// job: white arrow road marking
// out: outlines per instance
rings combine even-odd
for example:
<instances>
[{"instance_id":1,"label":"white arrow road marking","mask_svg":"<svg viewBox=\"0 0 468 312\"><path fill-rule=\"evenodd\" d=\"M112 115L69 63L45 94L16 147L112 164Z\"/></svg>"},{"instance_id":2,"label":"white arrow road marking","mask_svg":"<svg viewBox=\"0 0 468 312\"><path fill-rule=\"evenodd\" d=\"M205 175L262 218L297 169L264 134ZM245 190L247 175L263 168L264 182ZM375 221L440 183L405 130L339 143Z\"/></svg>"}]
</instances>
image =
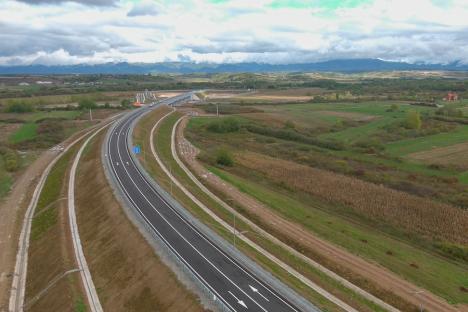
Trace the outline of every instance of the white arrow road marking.
<instances>
[{"instance_id":1,"label":"white arrow road marking","mask_svg":"<svg viewBox=\"0 0 468 312\"><path fill-rule=\"evenodd\" d=\"M230 291L227 292L236 299L237 303L241 305L245 308L248 309L245 303L243 302L245 301L240 300Z\"/></svg>"},{"instance_id":2,"label":"white arrow road marking","mask_svg":"<svg viewBox=\"0 0 468 312\"><path fill-rule=\"evenodd\" d=\"M250 285L249 286L253 292L257 293L259 295L264 299L269 302L269 299L268 299L258 291L258 289Z\"/></svg>"}]
</instances>

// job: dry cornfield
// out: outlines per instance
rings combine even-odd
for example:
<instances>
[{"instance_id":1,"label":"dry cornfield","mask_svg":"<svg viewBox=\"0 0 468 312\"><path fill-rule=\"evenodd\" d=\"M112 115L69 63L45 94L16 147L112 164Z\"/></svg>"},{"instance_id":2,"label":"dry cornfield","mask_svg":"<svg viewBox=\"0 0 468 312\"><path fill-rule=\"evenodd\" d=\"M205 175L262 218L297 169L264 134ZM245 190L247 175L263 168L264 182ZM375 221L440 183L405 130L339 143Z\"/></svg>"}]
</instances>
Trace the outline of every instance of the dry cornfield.
<instances>
[{"instance_id":1,"label":"dry cornfield","mask_svg":"<svg viewBox=\"0 0 468 312\"><path fill-rule=\"evenodd\" d=\"M253 153L243 153L236 157L237 162L246 167L260 172L276 182L282 182L294 189L306 192L329 203L340 204L352 209L356 212L373 220L382 221L409 232L414 232L434 239L468 245L468 212L459 208L412 195L351 177L327 171L314 168L288 161L269 157L264 155Z\"/></svg>"}]
</instances>

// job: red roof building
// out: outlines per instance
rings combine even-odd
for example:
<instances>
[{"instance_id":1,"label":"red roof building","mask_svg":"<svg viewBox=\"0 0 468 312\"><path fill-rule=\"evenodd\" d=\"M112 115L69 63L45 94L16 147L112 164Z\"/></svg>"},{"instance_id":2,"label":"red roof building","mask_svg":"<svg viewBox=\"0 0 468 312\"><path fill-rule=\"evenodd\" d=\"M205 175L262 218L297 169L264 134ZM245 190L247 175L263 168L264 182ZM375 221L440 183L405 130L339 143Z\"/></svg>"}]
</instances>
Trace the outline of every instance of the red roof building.
<instances>
[{"instance_id":1,"label":"red roof building","mask_svg":"<svg viewBox=\"0 0 468 312\"><path fill-rule=\"evenodd\" d=\"M458 94L454 92L448 92L447 96L445 98L444 96L444 101L458 101Z\"/></svg>"}]
</instances>

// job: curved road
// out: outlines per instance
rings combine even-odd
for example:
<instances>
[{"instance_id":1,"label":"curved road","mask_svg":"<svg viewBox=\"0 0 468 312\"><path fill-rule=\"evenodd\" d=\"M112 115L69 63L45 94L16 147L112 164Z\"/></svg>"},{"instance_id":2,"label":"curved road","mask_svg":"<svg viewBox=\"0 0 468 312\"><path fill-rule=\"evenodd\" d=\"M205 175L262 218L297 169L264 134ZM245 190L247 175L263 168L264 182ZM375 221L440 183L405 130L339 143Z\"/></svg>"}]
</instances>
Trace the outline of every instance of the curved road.
<instances>
[{"instance_id":1,"label":"curved road","mask_svg":"<svg viewBox=\"0 0 468 312\"><path fill-rule=\"evenodd\" d=\"M148 111L148 108L142 108L123 117L113 129L107 143L107 160L121 190L133 206L154 231L171 250L212 293L232 311L257 311L261 312L272 311L301 311L297 307L265 283L261 281L251 272L219 248L207 237L196 228L183 216L164 199L145 177L132 159L128 146L128 134L131 129L132 122L142 114ZM184 100L183 96L165 100L165 104L173 104L178 100Z\"/></svg>"}]
</instances>

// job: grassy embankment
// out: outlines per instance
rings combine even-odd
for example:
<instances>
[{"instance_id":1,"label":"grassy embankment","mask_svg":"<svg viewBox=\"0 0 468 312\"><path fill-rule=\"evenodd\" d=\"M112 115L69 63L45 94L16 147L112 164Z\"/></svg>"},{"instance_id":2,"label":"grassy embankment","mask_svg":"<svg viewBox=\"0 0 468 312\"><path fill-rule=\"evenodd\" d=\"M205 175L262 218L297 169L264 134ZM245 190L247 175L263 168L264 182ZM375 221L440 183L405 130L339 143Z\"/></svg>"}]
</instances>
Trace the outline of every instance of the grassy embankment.
<instances>
[{"instance_id":1,"label":"grassy embankment","mask_svg":"<svg viewBox=\"0 0 468 312\"><path fill-rule=\"evenodd\" d=\"M237 227L243 231L250 231L245 235L282 260L290 265L315 282L342 299L364 311L378 311L380 308L353 293L319 271L311 267L287 252L257 234L246 225L238 220ZM158 130L155 143L160 156L176 177L200 200L209 207L220 217L230 223L233 216L199 189L180 168L172 158L170 148L170 138L173 125L178 118L177 114L173 114L163 122ZM273 271L276 275L313 302L324 307L333 307L322 298L293 278L243 242L239 242L238 246L241 250L261 264L268 270ZM196 216L215 230L223 237L228 240L232 240L232 235L205 213L182 193L178 188L174 187L172 191L175 197ZM143 138L148 138L149 132L157 117L150 115L140 122L135 130L135 143L143 145L143 155L139 158L143 163L152 157L148 147ZM145 165L149 171L166 190L171 191L170 184L160 168L152 161L148 161ZM148 154L145 156L145 149Z\"/></svg>"},{"instance_id":2,"label":"grassy embankment","mask_svg":"<svg viewBox=\"0 0 468 312\"><path fill-rule=\"evenodd\" d=\"M73 252L69 247L71 243L69 233L69 229L67 221L67 207L65 202L67 191L67 173L78 147L75 146L62 156L52 169L41 192L32 224L29 250L27 282L25 304L41 291L56 277L69 270L76 268ZM79 273L75 272L63 277L37 301L27 309L32 311L59 310L79 310L83 305L83 295L79 279Z\"/></svg>"}]
</instances>

